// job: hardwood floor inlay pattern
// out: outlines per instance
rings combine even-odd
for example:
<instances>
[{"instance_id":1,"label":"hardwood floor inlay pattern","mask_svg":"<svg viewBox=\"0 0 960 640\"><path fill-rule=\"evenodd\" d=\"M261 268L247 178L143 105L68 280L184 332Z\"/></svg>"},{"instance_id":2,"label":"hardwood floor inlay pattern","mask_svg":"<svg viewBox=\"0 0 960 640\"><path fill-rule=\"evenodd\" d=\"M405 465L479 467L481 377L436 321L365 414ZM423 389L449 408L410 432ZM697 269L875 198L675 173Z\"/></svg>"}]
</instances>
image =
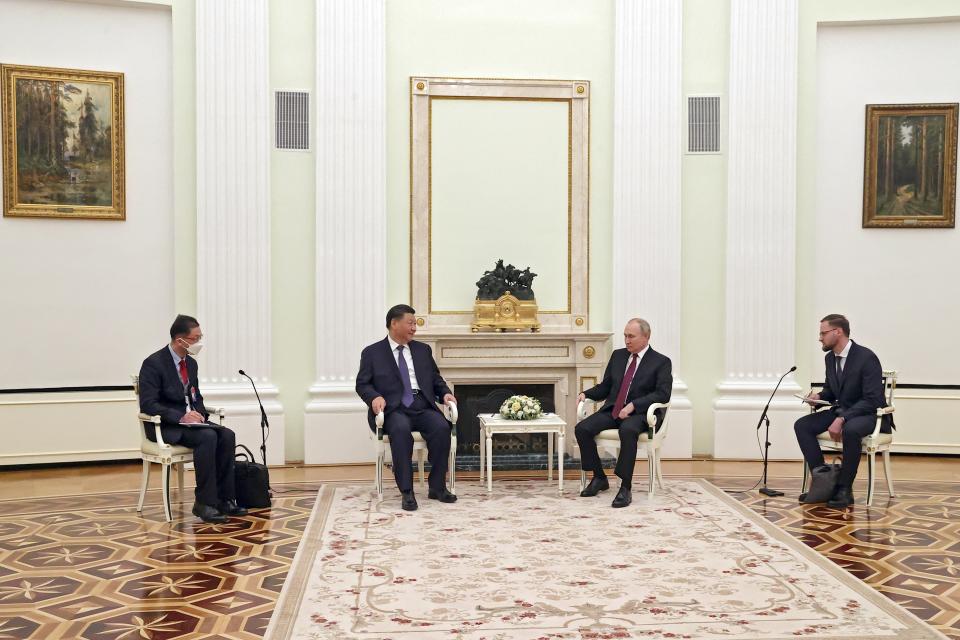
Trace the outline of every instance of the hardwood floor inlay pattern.
<instances>
[{"instance_id":1,"label":"hardwood floor inlay pattern","mask_svg":"<svg viewBox=\"0 0 960 640\"><path fill-rule=\"evenodd\" d=\"M150 492L143 515L135 513L136 492L126 491L78 496L34 497L0 501L0 638L15 640L111 640L148 637L152 640L252 640L263 636L322 482L307 481L278 484L273 507L221 525L204 524L190 514L191 501L176 504L173 523L165 523L157 492ZM754 492L733 494L741 502L944 633L960 640L960 481L897 481L898 498L888 499L881 488L871 509L863 506L864 489L856 486L857 505L845 512L796 503L799 478L777 481L789 495L770 499ZM746 489L754 484L754 477L710 477L715 485L729 489ZM643 499L645 478L635 481L636 499Z\"/></svg>"}]
</instances>

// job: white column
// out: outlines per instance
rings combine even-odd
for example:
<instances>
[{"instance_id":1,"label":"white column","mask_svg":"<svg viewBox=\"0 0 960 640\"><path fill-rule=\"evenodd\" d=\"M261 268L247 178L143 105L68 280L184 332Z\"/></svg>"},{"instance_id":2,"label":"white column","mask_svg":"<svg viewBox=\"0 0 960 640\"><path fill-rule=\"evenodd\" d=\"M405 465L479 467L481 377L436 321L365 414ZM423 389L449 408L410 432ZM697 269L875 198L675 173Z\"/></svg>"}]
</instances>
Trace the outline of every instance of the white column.
<instances>
[{"instance_id":1,"label":"white column","mask_svg":"<svg viewBox=\"0 0 960 640\"><path fill-rule=\"evenodd\" d=\"M794 365L795 299L795 266L798 1L794 0L732 0L730 25L729 132L726 275L725 376L715 406L715 457L759 457L754 435L759 416L780 375ZM800 390L792 375L786 378L771 406L771 459L800 457L792 427L795 419L803 414L799 401L789 395Z\"/></svg>"},{"instance_id":2,"label":"white column","mask_svg":"<svg viewBox=\"0 0 960 640\"><path fill-rule=\"evenodd\" d=\"M613 271L613 319L614 347L622 346L622 328L627 320L638 315L649 321L652 328L651 346L672 358L674 377L671 414L671 434L664 448L665 457L692 457L692 411L685 384L680 377L681 223L682 82L682 0L617 0L615 28Z\"/></svg>"},{"instance_id":3,"label":"white column","mask_svg":"<svg viewBox=\"0 0 960 640\"><path fill-rule=\"evenodd\" d=\"M305 417L305 463L371 462L374 456L366 425L366 408L354 391L361 348L385 335L386 238L385 179L386 154L385 105L385 0L316 0L317 95L316 196L317 263L316 268L316 380L311 389Z\"/></svg>"},{"instance_id":4,"label":"white column","mask_svg":"<svg viewBox=\"0 0 960 640\"><path fill-rule=\"evenodd\" d=\"M271 351L270 238L270 172L268 24L268 0L205 0L196 3L197 276L198 317L208 345L200 358L201 383L208 406L225 406L228 424L237 432L238 440L256 452L261 444L260 413L251 384L236 373L242 368L255 379L270 418L271 434L268 444L268 462L281 465L285 460L283 417L277 389L270 381Z\"/></svg>"}]
</instances>

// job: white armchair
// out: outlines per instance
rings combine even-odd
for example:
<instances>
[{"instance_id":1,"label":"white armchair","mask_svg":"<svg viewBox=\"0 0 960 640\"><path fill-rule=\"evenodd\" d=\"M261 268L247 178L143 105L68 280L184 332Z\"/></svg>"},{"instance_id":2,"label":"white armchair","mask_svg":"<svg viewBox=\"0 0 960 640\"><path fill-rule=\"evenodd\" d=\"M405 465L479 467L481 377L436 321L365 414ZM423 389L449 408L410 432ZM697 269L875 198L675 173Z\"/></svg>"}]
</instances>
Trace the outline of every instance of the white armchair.
<instances>
[{"instance_id":1,"label":"white armchair","mask_svg":"<svg viewBox=\"0 0 960 640\"><path fill-rule=\"evenodd\" d=\"M388 435L383 432L384 414L382 412L375 417L376 431L371 431L370 436L375 448L376 463L375 486L378 496L382 499L383 491L383 466L391 459L386 454L390 444ZM443 413L451 427L451 441L448 468L450 483L450 491L455 493L455 471L457 442L456 425L458 414L456 403L450 402L444 406ZM425 471L424 466L425 460L426 444L420 432L413 432L413 450L417 457L418 468L421 488L425 485Z\"/></svg>"},{"instance_id":2,"label":"white armchair","mask_svg":"<svg viewBox=\"0 0 960 640\"><path fill-rule=\"evenodd\" d=\"M187 447L165 443L160 429L161 417L157 415L153 416L138 412L137 420L141 438L141 457L143 462L142 479L137 512L142 512L149 481L151 463L161 465L162 498L166 522L172 521L172 512L170 498L170 472L172 467L176 467L181 500L184 494L184 465L193 461L193 450ZM156 442L149 440L146 434L147 428L144 422L151 422L154 426ZM209 412L218 416L218 422L223 425L224 409L207 407ZM135 395L139 401L139 375L131 375Z\"/></svg>"},{"instance_id":3,"label":"white armchair","mask_svg":"<svg viewBox=\"0 0 960 640\"><path fill-rule=\"evenodd\" d=\"M867 454L868 468L868 484L866 506L872 506L874 494L874 482L876 474L875 453L882 453L884 470L888 493L891 498L895 496L890 458L890 451L893 441L893 433L880 433L883 416L895 413L894 400L894 393L896 388L897 370L883 370L882 375L886 407L877 409L875 426L872 433L861 439L862 451ZM842 442L834 442L828 432L818 434L818 441L822 450L833 452L843 452ZM804 461L803 466L804 473L802 487L802 491L806 491L809 474L809 469Z\"/></svg>"},{"instance_id":4,"label":"white armchair","mask_svg":"<svg viewBox=\"0 0 960 640\"><path fill-rule=\"evenodd\" d=\"M649 428L647 432L641 433L638 439L638 453L645 450L648 461L648 497L654 497L657 483L663 489L663 483L660 459L660 450L667 433L669 422L669 411L670 403L654 403L647 409L646 420ZM612 428L600 432L595 439L598 449L611 452L615 458L619 456L620 444L619 432L617 428ZM577 413L577 421L581 421L587 417L587 402L595 402L586 398L578 404ZM664 415L662 423L657 427L656 410L664 409ZM587 482L586 472L581 469L581 490L586 486Z\"/></svg>"}]
</instances>

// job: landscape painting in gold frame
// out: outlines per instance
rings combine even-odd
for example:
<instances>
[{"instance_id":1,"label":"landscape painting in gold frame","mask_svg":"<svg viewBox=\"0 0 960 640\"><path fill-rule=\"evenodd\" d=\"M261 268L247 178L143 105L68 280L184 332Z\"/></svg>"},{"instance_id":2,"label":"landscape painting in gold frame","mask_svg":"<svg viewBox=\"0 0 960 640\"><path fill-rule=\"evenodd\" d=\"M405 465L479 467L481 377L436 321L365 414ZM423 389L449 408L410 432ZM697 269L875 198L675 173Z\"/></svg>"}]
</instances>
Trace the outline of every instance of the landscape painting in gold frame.
<instances>
[{"instance_id":1,"label":"landscape painting in gold frame","mask_svg":"<svg viewBox=\"0 0 960 640\"><path fill-rule=\"evenodd\" d=\"M915 228L920 227L951 228L955 227L955 206L958 104L918 104L866 105L865 171L862 227Z\"/></svg>"},{"instance_id":2,"label":"landscape painting in gold frame","mask_svg":"<svg viewBox=\"0 0 960 640\"><path fill-rule=\"evenodd\" d=\"M2 111L3 215L7 217L28 217L125 219L124 106L123 73L2 64L0 68Z\"/></svg>"}]
</instances>

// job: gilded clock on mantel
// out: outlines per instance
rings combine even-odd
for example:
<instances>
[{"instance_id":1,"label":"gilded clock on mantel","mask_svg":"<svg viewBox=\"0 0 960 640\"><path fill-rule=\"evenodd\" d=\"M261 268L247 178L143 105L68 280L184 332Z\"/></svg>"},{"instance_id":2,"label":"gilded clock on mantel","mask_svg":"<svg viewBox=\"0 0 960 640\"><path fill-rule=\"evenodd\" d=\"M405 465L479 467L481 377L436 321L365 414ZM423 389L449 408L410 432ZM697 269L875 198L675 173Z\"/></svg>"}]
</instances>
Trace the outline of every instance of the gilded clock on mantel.
<instances>
[{"instance_id":1,"label":"gilded clock on mantel","mask_svg":"<svg viewBox=\"0 0 960 640\"><path fill-rule=\"evenodd\" d=\"M492 270L486 271L477 283L478 291L474 306L474 321L471 325L472 332L476 333L483 329L489 329L500 332L511 331L528 331L537 332L541 329L537 314L538 309L531 283L537 274L530 271L529 267L521 271L511 264L505 265L501 258Z\"/></svg>"}]
</instances>

